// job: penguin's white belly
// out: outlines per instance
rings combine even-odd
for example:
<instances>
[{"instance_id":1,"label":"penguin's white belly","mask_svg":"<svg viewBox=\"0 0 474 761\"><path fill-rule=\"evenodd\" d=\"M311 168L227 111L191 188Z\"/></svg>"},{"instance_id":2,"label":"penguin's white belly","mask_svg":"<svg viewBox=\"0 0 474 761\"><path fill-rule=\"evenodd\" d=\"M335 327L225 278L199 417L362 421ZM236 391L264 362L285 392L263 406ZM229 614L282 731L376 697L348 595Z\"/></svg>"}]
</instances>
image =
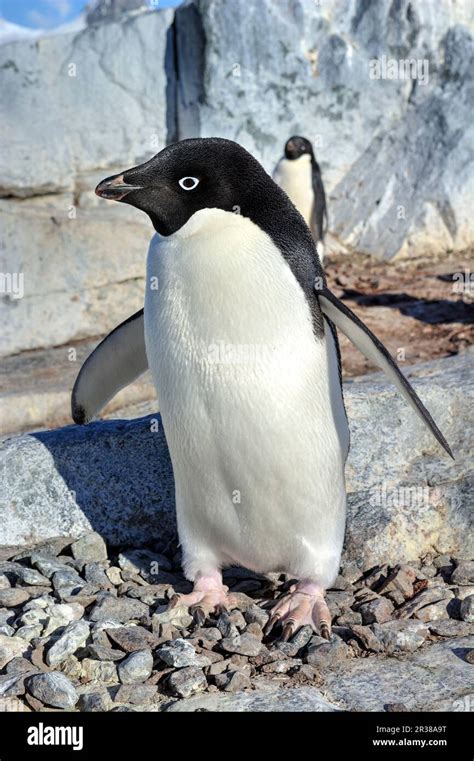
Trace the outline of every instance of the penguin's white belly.
<instances>
[{"instance_id":1,"label":"penguin's white belly","mask_svg":"<svg viewBox=\"0 0 474 761\"><path fill-rule=\"evenodd\" d=\"M332 336L320 340L314 337L309 307L303 293L286 262L269 237L247 218L212 208L198 211L178 232L166 239L153 238L148 256L145 331L148 360L160 398L160 408L175 475L178 525L187 577L234 562L258 571L285 571L300 577L312 577L326 586L337 574L345 523L344 461L347 447L347 427L340 390Z\"/></svg>"},{"instance_id":2,"label":"penguin's white belly","mask_svg":"<svg viewBox=\"0 0 474 761\"><path fill-rule=\"evenodd\" d=\"M312 174L311 159L308 154L304 154L297 159L291 160L285 158L281 159L276 168L273 177L275 181L286 193L294 205L303 217L310 228L311 224L314 202L314 196L312 182Z\"/></svg>"}]
</instances>

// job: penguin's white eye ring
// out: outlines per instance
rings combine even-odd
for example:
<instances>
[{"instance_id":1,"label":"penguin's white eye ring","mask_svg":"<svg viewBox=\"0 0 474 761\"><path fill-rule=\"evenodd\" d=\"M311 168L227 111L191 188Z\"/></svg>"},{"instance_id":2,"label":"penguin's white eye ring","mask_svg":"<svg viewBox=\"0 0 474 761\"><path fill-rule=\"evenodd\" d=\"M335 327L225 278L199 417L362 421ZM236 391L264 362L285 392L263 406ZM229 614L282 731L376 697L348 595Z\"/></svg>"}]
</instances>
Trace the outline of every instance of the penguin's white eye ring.
<instances>
[{"instance_id":1,"label":"penguin's white eye ring","mask_svg":"<svg viewBox=\"0 0 474 761\"><path fill-rule=\"evenodd\" d=\"M181 188L187 191L194 190L199 183L199 179L195 177L187 176L179 179L179 184Z\"/></svg>"}]
</instances>

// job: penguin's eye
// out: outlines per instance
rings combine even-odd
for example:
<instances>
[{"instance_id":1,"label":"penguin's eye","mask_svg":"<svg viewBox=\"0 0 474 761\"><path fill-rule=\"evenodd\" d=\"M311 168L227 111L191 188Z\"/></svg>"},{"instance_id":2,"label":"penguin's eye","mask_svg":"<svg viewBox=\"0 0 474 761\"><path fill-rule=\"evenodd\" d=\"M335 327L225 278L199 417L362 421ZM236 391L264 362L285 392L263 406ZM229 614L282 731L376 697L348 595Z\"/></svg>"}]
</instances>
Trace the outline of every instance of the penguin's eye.
<instances>
[{"instance_id":1,"label":"penguin's eye","mask_svg":"<svg viewBox=\"0 0 474 761\"><path fill-rule=\"evenodd\" d=\"M199 183L199 179L191 176L187 176L180 179L179 184L181 188L188 191L196 188Z\"/></svg>"}]
</instances>

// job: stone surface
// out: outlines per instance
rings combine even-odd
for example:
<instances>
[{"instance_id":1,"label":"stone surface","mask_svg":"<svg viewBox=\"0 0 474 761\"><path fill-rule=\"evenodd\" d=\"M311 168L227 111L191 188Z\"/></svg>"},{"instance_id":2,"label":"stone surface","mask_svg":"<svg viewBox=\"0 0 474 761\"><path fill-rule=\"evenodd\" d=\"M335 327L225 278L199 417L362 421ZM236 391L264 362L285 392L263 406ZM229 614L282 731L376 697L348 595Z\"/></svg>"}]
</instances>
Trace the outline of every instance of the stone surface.
<instances>
[{"instance_id":1,"label":"stone surface","mask_svg":"<svg viewBox=\"0 0 474 761\"><path fill-rule=\"evenodd\" d=\"M73 709L78 699L78 695L74 687L68 678L59 672L49 672L51 673L33 675L27 679L27 689L32 695L46 705L58 708L69 709Z\"/></svg>"},{"instance_id":2,"label":"stone surface","mask_svg":"<svg viewBox=\"0 0 474 761\"><path fill-rule=\"evenodd\" d=\"M3 669L13 658L25 655L28 651L30 647L29 642L18 636L12 637L4 634L0 634L0 669Z\"/></svg>"},{"instance_id":3,"label":"stone surface","mask_svg":"<svg viewBox=\"0 0 474 761\"><path fill-rule=\"evenodd\" d=\"M330 712L340 710L338 706L328 701L319 690L313 687L302 687L298 689L281 690L277 688L270 689L263 692L241 692L231 695L213 694L191 698L187 700L178 701L170 705L166 710L173 712L215 711L220 712L271 712L275 711L290 712Z\"/></svg>"},{"instance_id":4,"label":"stone surface","mask_svg":"<svg viewBox=\"0 0 474 761\"><path fill-rule=\"evenodd\" d=\"M90 614L91 621L102 621L118 623L125 623L132 620L138 619L142 616L148 614L148 607L140 601L125 597L117 598L106 592L101 599L96 603Z\"/></svg>"},{"instance_id":5,"label":"stone surface","mask_svg":"<svg viewBox=\"0 0 474 761\"><path fill-rule=\"evenodd\" d=\"M0 524L0 544L26 544L62 534L78 537L93 528L107 541L115 545L126 542L142 543L174 531L174 485L170 461L162 426L155 432L150 431L150 420L132 422L94 423L86 427L72 426L56 431L10 439L0 448L0 473L3 486L0 498L0 512L8 518ZM155 463L150 470L150 461Z\"/></svg>"},{"instance_id":6,"label":"stone surface","mask_svg":"<svg viewBox=\"0 0 474 761\"><path fill-rule=\"evenodd\" d=\"M344 562L354 562L363 570L379 564L414 561L439 546L452 554L473 553L471 465L469 429L465 426L465 409L469 408L472 391L472 353L410 367L409 377L454 448L456 462L445 456L393 387L377 373L345 384L345 400L352 431L352 444L346 471L349 495ZM144 542L174 535L174 490L171 466L161 423L156 432L149 430L154 417L130 422L94 423L86 428L76 427L10 439L0 448L0 469L3 486L0 508L7 518L0 526L0 544L24 544L64 533L79 536L93 527L110 544ZM161 623L173 622L165 612ZM396 446L386 447L387 438L396 442Z\"/></svg>"},{"instance_id":7,"label":"stone surface","mask_svg":"<svg viewBox=\"0 0 474 761\"><path fill-rule=\"evenodd\" d=\"M394 608L394 607L390 600L379 598L362 604L359 609L364 624L370 624L375 622L380 623L387 621L391 618Z\"/></svg>"},{"instance_id":8,"label":"stone surface","mask_svg":"<svg viewBox=\"0 0 474 761\"><path fill-rule=\"evenodd\" d=\"M90 625L85 621L81 620L70 624L65 628L61 635L52 645L46 653L46 662L49 666L54 667L58 665L70 655L74 654L78 648L83 646L87 641L90 631Z\"/></svg>"},{"instance_id":9,"label":"stone surface","mask_svg":"<svg viewBox=\"0 0 474 761\"><path fill-rule=\"evenodd\" d=\"M140 650L132 653L119 663L117 667L118 676L122 684L132 684L138 682L144 682L151 674L153 666L153 657L151 651L147 650Z\"/></svg>"},{"instance_id":10,"label":"stone surface","mask_svg":"<svg viewBox=\"0 0 474 761\"><path fill-rule=\"evenodd\" d=\"M461 601L460 612L461 617L463 621L470 623L474 623L474 595L469 595Z\"/></svg>"},{"instance_id":11,"label":"stone surface","mask_svg":"<svg viewBox=\"0 0 474 761\"><path fill-rule=\"evenodd\" d=\"M401 652L413 652L423 645L429 633L427 626L420 622L410 621L390 621L380 624L374 623L371 627L376 637L383 645L386 652L390 654Z\"/></svg>"},{"instance_id":12,"label":"stone surface","mask_svg":"<svg viewBox=\"0 0 474 761\"><path fill-rule=\"evenodd\" d=\"M197 692L201 691L207 687L207 681L203 673L200 669L193 667L187 667L175 672L169 677L168 684L170 690L173 695L182 698L187 698Z\"/></svg>"},{"instance_id":13,"label":"stone surface","mask_svg":"<svg viewBox=\"0 0 474 761\"><path fill-rule=\"evenodd\" d=\"M107 559L107 549L103 539L97 532L91 532L85 534L79 539L71 545L71 550L73 557L85 562L92 562Z\"/></svg>"},{"instance_id":14,"label":"stone surface","mask_svg":"<svg viewBox=\"0 0 474 761\"><path fill-rule=\"evenodd\" d=\"M382 711L387 703L404 703L409 711L457 711L470 710L464 706L464 696L472 693L472 676L465 659L469 650L474 644L473 637L446 640L414 653L396 658L383 659L379 656L369 659L353 659L343 663L337 668L325 675L324 693L327 700L336 702L343 708L355 711Z\"/></svg>"},{"instance_id":15,"label":"stone surface","mask_svg":"<svg viewBox=\"0 0 474 761\"><path fill-rule=\"evenodd\" d=\"M0 607L7 607L5 608L16 607L21 605L30 598L30 595L21 588L11 588L7 589L0 589Z\"/></svg>"},{"instance_id":16,"label":"stone surface","mask_svg":"<svg viewBox=\"0 0 474 761\"><path fill-rule=\"evenodd\" d=\"M197 654L193 646L185 640L177 638L170 643L156 650L156 655L168 665L176 668L195 667L203 668L210 665L209 659L205 656L201 656Z\"/></svg>"}]
</instances>

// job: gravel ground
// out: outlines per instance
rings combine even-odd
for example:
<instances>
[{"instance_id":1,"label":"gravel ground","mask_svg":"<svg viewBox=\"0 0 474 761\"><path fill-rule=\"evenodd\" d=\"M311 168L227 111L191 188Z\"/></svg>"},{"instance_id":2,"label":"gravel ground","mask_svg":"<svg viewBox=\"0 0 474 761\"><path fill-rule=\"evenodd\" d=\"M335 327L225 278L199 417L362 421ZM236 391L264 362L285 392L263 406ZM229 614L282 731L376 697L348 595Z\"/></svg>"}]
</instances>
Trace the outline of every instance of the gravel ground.
<instances>
[{"instance_id":1,"label":"gravel ground","mask_svg":"<svg viewBox=\"0 0 474 761\"><path fill-rule=\"evenodd\" d=\"M101 711L168 710L173 702L200 693L225 693L323 686L330 670L348 659L395 657L427 647L431 643L474 633L474 561L443 556L430 556L408 565L376 567L362 575L353 564L346 567L326 596L333 616L333 637L329 643L305 627L284 644L274 635L266 639L262 633L272 601L288 588L292 580L278 573L264 577L239 568L227 569L223 578L239 601L236 609L210 617L199 627L185 607L167 608L174 593L190 591L191 585L182 577L178 546L153 546L147 549L115 548L108 550L99 534L91 532L78 539L57 538L32 548L0 547L0 703L3 710L49 711L54 710Z\"/></svg>"}]
</instances>

